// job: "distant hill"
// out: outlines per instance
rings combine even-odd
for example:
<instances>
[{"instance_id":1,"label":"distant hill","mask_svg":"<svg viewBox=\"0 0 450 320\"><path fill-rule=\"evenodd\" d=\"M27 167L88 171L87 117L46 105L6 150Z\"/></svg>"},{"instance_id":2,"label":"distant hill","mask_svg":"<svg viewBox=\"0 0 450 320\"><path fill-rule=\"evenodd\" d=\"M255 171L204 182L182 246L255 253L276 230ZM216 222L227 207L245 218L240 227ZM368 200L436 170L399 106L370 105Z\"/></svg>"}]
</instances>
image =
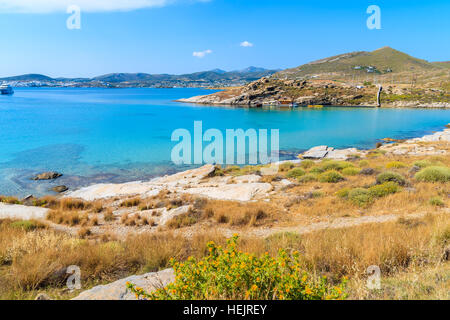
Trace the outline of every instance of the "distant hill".
<instances>
[{"instance_id":1,"label":"distant hill","mask_svg":"<svg viewBox=\"0 0 450 320\"><path fill-rule=\"evenodd\" d=\"M179 75L159 74L135 73L115 73L98 76L91 79L93 81L101 81L113 83L118 83L129 82L133 83L146 82L154 82L163 81L167 82L186 81L253 81L265 76L271 75L280 70L269 70L262 68L250 67L243 70L229 72L219 69Z\"/></svg>"},{"instance_id":2,"label":"distant hill","mask_svg":"<svg viewBox=\"0 0 450 320\"><path fill-rule=\"evenodd\" d=\"M437 70L445 68L445 63L433 63L413 57L407 54L389 47L384 47L371 52L362 51L343 54L311 62L307 64L294 68L282 71L276 74L276 77L285 78L298 78L318 75L333 74L338 77L352 74L365 73L383 74L394 73L417 73Z\"/></svg>"},{"instance_id":3,"label":"distant hill","mask_svg":"<svg viewBox=\"0 0 450 320\"><path fill-rule=\"evenodd\" d=\"M7 81L53 81L54 79L44 75L40 74L24 74L26 75L21 75L17 76L2 78L0 80Z\"/></svg>"}]
</instances>

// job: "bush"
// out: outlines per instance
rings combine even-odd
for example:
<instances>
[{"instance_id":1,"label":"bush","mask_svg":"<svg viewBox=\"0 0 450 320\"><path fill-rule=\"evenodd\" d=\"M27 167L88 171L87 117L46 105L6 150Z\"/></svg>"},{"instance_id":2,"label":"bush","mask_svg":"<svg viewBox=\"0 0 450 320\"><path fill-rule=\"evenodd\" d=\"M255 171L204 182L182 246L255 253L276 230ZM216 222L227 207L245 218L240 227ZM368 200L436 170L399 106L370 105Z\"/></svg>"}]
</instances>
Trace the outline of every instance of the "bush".
<instances>
[{"instance_id":1,"label":"bush","mask_svg":"<svg viewBox=\"0 0 450 320\"><path fill-rule=\"evenodd\" d=\"M406 184L406 180L401 174L393 172L387 171L378 175L376 179L377 184L382 184L388 182L396 182L397 184L402 186Z\"/></svg>"},{"instance_id":2,"label":"bush","mask_svg":"<svg viewBox=\"0 0 450 320\"><path fill-rule=\"evenodd\" d=\"M407 167L408 166L404 163L399 161L391 161L393 162L389 162L386 166L387 169L398 169Z\"/></svg>"},{"instance_id":3,"label":"bush","mask_svg":"<svg viewBox=\"0 0 450 320\"><path fill-rule=\"evenodd\" d=\"M289 178L298 178L304 175L305 175L305 171L303 169L299 168L294 168L289 171L286 176Z\"/></svg>"},{"instance_id":4,"label":"bush","mask_svg":"<svg viewBox=\"0 0 450 320\"><path fill-rule=\"evenodd\" d=\"M435 197L431 199L430 198L429 203L430 205L440 207L444 207L445 205L444 201L440 198L439 197Z\"/></svg>"},{"instance_id":5,"label":"bush","mask_svg":"<svg viewBox=\"0 0 450 320\"><path fill-rule=\"evenodd\" d=\"M304 169L308 169L314 166L315 164L316 163L312 160L304 160L300 163L300 167L302 167Z\"/></svg>"},{"instance_id":6,"label":"bush","mask_svg":"<svg viewBox=\"0 0 450 320\"><path fill-rule=\"evenodd\" d=\"M361 169L354 167L349 167L344 169L343 168L342 173L343 175L350 176L358 175L361 171Z\"/></svg>"},{"instance_id":7,"label":"bush","mask_svg":"<svg viewBox=\"0 0 450 320\"><path fill-rule=\"evenodd\" d=\"M315 174L319 174L324 172L325 170L320 166L315 166L317 167L313 167L310 171L310 173Z\"/></svg>"},{"instance_id":8,"label":"bush","mask_svg":"<svg viewBox=\"0 0 450 320\"><path fill-rule=\"evenodd\" d=\"M291 162L285 162L279 165L279 170L283 172L286 171L287 171L295 167L293 163Z\"/></svg>"},{"instance_id":9,"label":"bush","mask_svg":"<svg viewBox=\"0 0 450 320\"><path fill-rule=\"evenodd\" d=\"M343 176L338 172L334 170L331 170L324 173L323 173L319 176L319 180L320 182L333 183L337 183L341 181L345 180Z\"/></svg>"},{"instance_id":10,"label":"bush","mask_svg":"<svg viewBox=\"0 0 450 320\"><path fill-rule=\"evenodd\" d=\"M351 163L344 161L340 161L328 160L330 161L326 161L322 162L321 166L323 170L324 171L335 170L340 171L346 168L353 167L355 166Z\"/></svg>"},{"instance_id":11,"label":"bush","mask_svg":"<svg viewBox=\"0 0 450 320\"><path fill-rule=\"evenodd\" d=\"M348 196L349 200L353 203L361 207L364 207L368 205L373 202L373 198L369 190L362 188L356 188L349 191Z\"/></svg>"},{"instance_id":12,"label":"bush","mask_svg":"<svg viewBox=\"0 0 450 320\"><path fill-rule=\"evenodd\" d=\"M378 198L386 196L390 194L393 194L399 191L399 186L397 183L390 181L391 182L387 182L380 185L376 185L369 188L369 190L370 194L374 197L378 197Z\"/></svg>"},{"instance_id":13,"label":"bush","mask_svg":"<svg viewBox=\"0 0 450 320\"><path fill-rule=\"evenodd\" d=\"M419 160L421 161L416 161L414 164L414 166L416 166L422 169L427 167L432 166L432 162L428 160Z\"/></svg>"},{"instance_id":14,"label":"bush","mask_svg":"<svg viewBox=\"0 0 450 320\"><path fill-rule=\"evenodd\" d=\"M362 167L368 167L370 165L369 161L365 160L361 160L359 163L359 166Z\"/></svg>"},{"instance_id":15,"label":"bush","mask_svg":"<svg viewBox=\"0 0 450 320\"><path fill-rule=\"evenodd\" d=\"M27 232L36 230L37 229L44 229L48 227L44 224L40 222L36 221L25 220L23 221L16 221L11 223L10 225L12 228L16 228L21 229Z\"/></svg>"},{"instance_id":16,"label":"bush","mask_svg":"<svg viewBox=\"0 0 450 320\"><path fill-rule=\"evenodd\" d=\"M191 257L183 264L172 259L171 263L175 272L175 281L164 288L159 289L152 293L148 293L128 282L127 287L139 298L154 300L207 300L211 299L232 300L301 300L344 299L348 296L345 292L346 279L334 286L324 277L319 278L302 271L300 267L299 253L295 252L291 255L287 254L284 250L280 250L277 258L272 258L267 253L259 257L239 251L237 247L238 236L236 235L227 241L227 247L223 248L212 242L208 243L209 256L198 260Z\"/></svg>"},{"instance_id":17,"label":"bush","mask_svg":"<svg viewBox=\"0 0 450 320\"><path fill-rule=\"evenodd\" d=\"M318 180L316 175L309 173L304 175L299 178L298 177L298 182L301 183L316 182Z\"/></svg>"},{"instance_id":18,"label":"bush","mask_svg":"<svg viewBox=\"0 0 450 320\"><path fill-rule=\"evenodd\" d=\"M344 199L348 198L349 194L349 192L352 190L349 188L345 188L343 189L342 189L337 192L336 191L336 196L338 196L340 198Z\"/></svg>"},{"instance_id":19,"label":"bush","mask_svg":"<svg viewBox=\"0 0 450 320\"><path fill-rule=\"evenodd\" d=\"M139 198L134 198L132 199L128 199L123 201L120 205L122 207L128 207L126 208L137 207L141 203L141 199Z\"/></svg>"},{"instance_id":20,"label":"bush","mask_svg":"<svg viewBox=\"0 0 450 320\"><path fill-rule=\"evenodd\" d=\"M450 168L446 167L436 166L431 166L425 168L420 171L415 175L415 179L418 181L425 182L449 182L450 180Z\"/></svg>"}]
</instances>

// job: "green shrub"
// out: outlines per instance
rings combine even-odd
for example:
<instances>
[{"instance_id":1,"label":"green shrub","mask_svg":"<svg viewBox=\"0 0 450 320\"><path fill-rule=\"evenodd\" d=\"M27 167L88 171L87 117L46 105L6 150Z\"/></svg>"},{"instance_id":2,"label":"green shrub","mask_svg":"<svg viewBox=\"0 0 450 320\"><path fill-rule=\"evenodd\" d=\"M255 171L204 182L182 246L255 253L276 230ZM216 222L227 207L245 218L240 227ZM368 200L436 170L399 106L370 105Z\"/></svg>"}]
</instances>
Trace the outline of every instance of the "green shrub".
<instances>
[{"instance_id":1,"label":"green shrub","mask_svg":"<svg viewBox=\"0 0 450 320\"><path fill-rule=\"evenodd\" d=\"M325 170L320 166L315 166L317 167L313 167L309 172L313 174L319 174L324 172Z\"/></svg>"},{"instance_id":2,"label":"green shrub","mask_svg":"<svg viewBox=\"0 0 450 320\"><path fill-rule=\"evenodd\" d=\"M304 175L299 178L298 177L298 182L301 183L315 182L318 181L317 177L318 176L310 173Z\"/></svg>"},{"instance_id":3,"label":"green shrub","mask_svg":"<svg viewBox=\"0 0 450 320\"><path fill-rule=\"evenodd\" d=\"M344 199L348 198L349 194L349 193L351 190L351 188L346 188L342 189L337 192L336 191L336 196L340 197L338 198L342 198Z\"/></svg>"},{"instance_id":4,"label":"green shrub","mask_svg":"<svg viewBox=\"0 0 450 320\"><path fill-rule=\"evenodd\" d=\"M445 205L444 201L440 198L439 197L435 197L431 199L430 198L429 203L430 205L440 207L444 207Z\"/></svg>"},{"instance_id":5,"label":"green shrub","mask_svg":"<svg viewBox=\"0 0 450 320\"><path fill-rule=\"evenodd\" d=\"M366 167L370 165L369 161L366 160L362 160L359 162L359 166L362 167Z\"/></svg>"},{"instance_id":6,"label":"green shrub","mask_svg":"<svg viewBox=\"0 0 450 320\"><path fill-rule=\"evenodd\" d=\"M286 176L289 178L298 178L304 175L305 175L305 171L303 169L299 168L294 168L289 171Z\"/></svg>"},{"instance_id":7,"label":"green shrub","mask_svg":"<svg viewBox=\"0 0 450 320\"><path fill-rule=\"evenodd\" d=\"M349 191L348 195L348 199L353 203L361 207L365 207L373 202L373 197L369 191L369 190L362 188L356 188Z\"/></svg>"},{"instance_id":8,"label":"green shrub","mask_svg":"<svg viewBox=\"0 0 450 320\"><path fill-rule=\"evenodd\" d=\"M446 167L436 166L431 166L425 168L420 171L415 175L415 179L418 181L425 182L449 182L450 180L450 168Z\"/></svg>"},{"instance_id":9,"label":"green shrub","mask_svg":"<svg viewBox=\"0 0 450 320\"><path fill-rule=\"evenodd\" d=\"M344 169L343 168L342 173L343 175L350 176L358 175L361 171L361 169L354 167L349 167Z\"/></svg>"},{"instance_id":10,"label":"green shrub","mask_svg":"<svg viewBox=\"0 0 450 320\"><path fill-rule=\"evenodd\" d=\"M314 166L315 164L316 163L312 160L303 160L300 164L300 166L304 169L308 169Z\"/></svg>"},{"instance_id":11,"label":"green shrub","mask_svg":"<svg viewBox=\"0 0 450 320\"><path fill-rule=\"evenodd\" d=\"M393 181L391 182L396 182L397 184L402 186L406 184L406 180L401 174L393 172L387 171L378 175L376 179L377 184L384 184L382 183Z\"/></svg>"},{"instance_id":12,"label":"green shrub","mask_svg":"<svg viewBox=\"0 0 450 320\"><path fill-rule=\"evenodd\" d=\"M10 225L12 228L16 228L21 229L27 232L32 231L38 229L42 229L46 228L46 225L40 222L29 220L24 220L22 221L16 221L11 223Z\"/></svg>"},{"instance_id":13,"label":"green shrub","mask_svg":"<svg viewBox=\"0 0 450 320\"><path fill-rule=\"evenodd\" d=\"M301 270L300 256L298 252L294 252L290 255L282 249L276 258L270 257L267 253L259 257L239 251L237 247L238 235L228 240L226 249L216 245L213 241L208 244L209 255L201 259L190 258L184 263L171 260L175 275L175 281L164 288L159 289L152 293L148 293L128 282L127 287L139 298L151 300L214 300L218 299L225 300L266 300L270 299L279 300L302 300L345 299L348 295L344 292L346 285L346 280L334 285L328 282L327 277L316 277Z\"/></svg>"},{"instance_id":14,"label":"green shrub","mask_svg":"<svg viewBox=\"0 0 450 320\"><path fill-rule=\"evenodd\" d=\"M416 161L413 165L423 169L424 168L431 166L432 166L432 162L428 160L419 160L421 161Z\"/></svg>"},{"instance_id":15,"label":"green shrub","mask_svg":"<svg viewBox=\"0 0 450 320\"><path fill-rule=\"evenodd\" d=\"M295 167L293 163L291 162L284 162L279 165L279 170L283 172L286 171L287 171Z\"/></svg>"},{"instance_id":16,"label":"green shrub","mask_svg":"<svg viewBox=\"0 0 450 320\"><path fill-rule=\"evenodd\" d=\"M334 170L340 171L346 168L353 167L355 166L352 163L344 161L339 161L330 160L322 162L321 166L323 170L323 171L327 171Z\"/></svg>"},{"instance_id":17,"label":"green shrub","mask_svg":"<svg viewBox=\"0 0 450 320\"><path fill-rule=\"evenodd\" d=\"M334 170L331 170L320 174L319 179L320 182L333 183L337 183L341 181L345 180L343 176L338 172Z\"/></svg>"},{"instance_id":18,"label":"green shrub","mask_svg":"<svg viewBox=\"0 0 450 320\"><path fill-rule=\"evenodd\" d=\"M404 163L399 161L391 161L393 162L389 162L386 166L387 169L398 169L407 167L407 164Z\"/></svg>"},{"instance_id":19,"label":"green shrub","mask_svg":"<svg viewBox=\"0 0 450 320\"><path fill-rule=\"evenodd\" d=\"M390 181L382 184L373 186L368 189L369 193L374 197L378 197L378 198L386 196L390 194L393 194L398 192L400 188L398 184L395 182Z\"/></svg>"}]
</instances>

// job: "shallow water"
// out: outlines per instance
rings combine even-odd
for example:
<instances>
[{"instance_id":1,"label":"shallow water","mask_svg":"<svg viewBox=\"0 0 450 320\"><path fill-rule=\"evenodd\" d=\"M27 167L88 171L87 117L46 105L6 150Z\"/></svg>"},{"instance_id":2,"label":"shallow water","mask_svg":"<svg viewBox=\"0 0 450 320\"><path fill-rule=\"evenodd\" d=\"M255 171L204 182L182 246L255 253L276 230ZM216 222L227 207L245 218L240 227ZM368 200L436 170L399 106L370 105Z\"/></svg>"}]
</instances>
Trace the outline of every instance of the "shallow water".
<instances>
[{"instance_id":1,"label":"shallow water","mask_svg":"<svg viewBox=\"0 0 450 320\"><path fill-rule=\"evenodd\" d=\"M280 129L280 149L287 151L286 157L316 145L327 145L339 148L354 146L360 148L369 148L374 146L377 140L387 137L396 138L409 138L423 135L443 128L450 120L450 110L436 109L392 109L328 107L323 109L271 110L196 106L172 102L176 99L212 93L210 90L194 89L106 89L18 88L13 96L0 96L0 194L23 196L30 193L36 195L47 194L50 187L56 184L65 184L72 188L100 182L121 182L144 179L185 169L187 166L175 166L170 160L171 149L177 144L171 141L171 133L180 127L193 131L193 121L203 120L203 129L216 128L225 133L225 129ZM29 179L35 173L51 170L60 171L65 175L55 182L36 182Z\"/></svg>"}]
</instances>

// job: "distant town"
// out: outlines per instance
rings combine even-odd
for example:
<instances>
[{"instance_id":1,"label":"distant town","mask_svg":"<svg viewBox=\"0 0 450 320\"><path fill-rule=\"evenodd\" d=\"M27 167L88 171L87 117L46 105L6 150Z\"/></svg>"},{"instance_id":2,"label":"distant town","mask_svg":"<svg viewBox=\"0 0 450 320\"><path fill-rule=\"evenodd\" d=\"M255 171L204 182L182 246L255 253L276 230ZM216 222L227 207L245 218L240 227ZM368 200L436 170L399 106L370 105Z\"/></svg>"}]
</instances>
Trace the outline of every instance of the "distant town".
<instances>
[{"instance_id":1,"label":"distant town","mask_svg":"<svg viewBox=\"0 0 450 320\"><path fill-rule=\"evenodd\" d=\"M92 78L53 78L39 74L30 74L4 78L0 79L4 84L14 87L77 87L75 88L86 87L121 88L139 87L168 88L186 88L193 87L200 88L241 86L264 77L270 76L281 70L269 70L261 68L250 67L242 70L228 72L220 69L181 75L158 74L134 73L116 73L104 75Z\"/></svg>"}]
</instances>

